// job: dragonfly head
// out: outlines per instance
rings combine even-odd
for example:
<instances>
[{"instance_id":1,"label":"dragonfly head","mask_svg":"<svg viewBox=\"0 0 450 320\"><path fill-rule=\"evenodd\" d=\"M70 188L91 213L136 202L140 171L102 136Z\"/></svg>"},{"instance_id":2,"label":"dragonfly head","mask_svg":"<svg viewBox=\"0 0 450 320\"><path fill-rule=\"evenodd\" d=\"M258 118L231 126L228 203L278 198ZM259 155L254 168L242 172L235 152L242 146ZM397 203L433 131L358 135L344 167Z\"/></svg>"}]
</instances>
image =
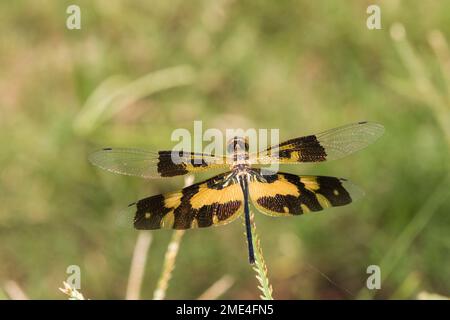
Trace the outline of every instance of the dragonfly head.
<instances>
[{"instance_id":1,"label":"dragonfly head","mask_svg":"<svg viewBox=\"0 0 450 320\"><path fill-rule=\"evenodd\" d=\"M249 148L249 142L247 137L244 137L236 136L229 140L227 144L227 152L231 154L248 152Z\"/></svg>"}]
</instances>

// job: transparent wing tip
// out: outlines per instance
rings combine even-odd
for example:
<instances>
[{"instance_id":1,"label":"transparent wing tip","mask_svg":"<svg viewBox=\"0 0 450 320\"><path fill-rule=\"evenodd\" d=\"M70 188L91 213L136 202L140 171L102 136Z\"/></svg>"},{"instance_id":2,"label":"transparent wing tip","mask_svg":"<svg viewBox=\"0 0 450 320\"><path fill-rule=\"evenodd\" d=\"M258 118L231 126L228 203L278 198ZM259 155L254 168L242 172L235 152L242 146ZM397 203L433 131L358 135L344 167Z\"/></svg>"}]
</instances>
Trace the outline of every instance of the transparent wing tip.
<instances>
[{"instance_id":1,"label":"transparent wing tip","mask_svg":"<svg viewBox=\"0 0 450 320\"><path fill-rule=\"evenodd\" d=\"M118 212L114 223L117 228L134 230L134 218L136 211L136 203L131 203L128 207L123 209Z\"/></svg>"},{"instance_id":2,"label":"transparent wing tip","mask_svg":"<svg viewBox=\"0 0 450 320\"><path fill-rule=\"evenodd\" d=\"M371 135L373 140L375 140L382 136L383 135L385 131L385 127L382 124L374 122L362 121L363 122L358 122L358 124L363 126L364 130L367 134Z\"/></svg>"},{"instance_id":3,"label":"transparent wing tip","mask_svg":"<svg viewBox=\"0 0 450 320\"><path fill-rule=\"evenodd\" d=\"M88 161L93 165L101 167L102 160L103 162L105 158L105 154L106 154L113 150L112 148L105 148L95 151L88 155Z\"/></svg>"},{"instance_id":4,"label":"transparent wing tip","mask_svg":"<svg viewBox=\"0 0 450 320\"><path fill-rule=\"evenodd\" d=\"M365 194L364 190L359 187L348 180L343 178L340 178L341 183L344 188L349 194L353 202L357 201L365 196Z\"/></svg>"}]
</instances>

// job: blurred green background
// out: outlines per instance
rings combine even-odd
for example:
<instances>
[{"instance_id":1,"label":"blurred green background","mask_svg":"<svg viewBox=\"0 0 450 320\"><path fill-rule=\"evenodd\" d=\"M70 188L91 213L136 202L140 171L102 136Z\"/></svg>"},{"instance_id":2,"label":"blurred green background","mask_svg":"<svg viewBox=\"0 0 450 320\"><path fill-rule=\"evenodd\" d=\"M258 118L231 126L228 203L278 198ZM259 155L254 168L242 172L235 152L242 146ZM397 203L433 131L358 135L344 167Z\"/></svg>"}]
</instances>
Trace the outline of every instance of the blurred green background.
<instances>
[{"instance_id":1,"label":"blurred green background","mask_svg":"<svg viewBox=\"0 0 450 320\"><path fill-rule=\"evenodd\" d=\"M87 155L100 147L141 147L152 150L169 149L175 144L169 138L175 128L193 129L193 120L203 120L203 128L279 128L282 140L321 131L365 119L385 124L386 134L372 146L345 159L324 164L282 168L296 174L321 174L348 178L366 190L366 198L350 206L295 218L272 218L256 213L256 221L275 299L296 299L417 298L422 291L449 296L450 282L449 155L450 131L450 1L265 1L28 1L0 2L0 131L0 298L10 298L11 284L20 287L29 298L67 298L59 291L69 265L81 266L81 292L89 299L124 299L133 251L138 233L120 219L121 212L127 204L143 197L181 188L184 178L153 181L111 174L89 165ZM195 299L226 274L234 283L220 298L258 299L257 279L247 261L247 249L240 221L224 227L189 231L184 235L166 297L170 299ZM154 231L140 297L151 299L158 279L172 231ZM381 6L382 30L369 30L366 26L367 6L375 3ZM380 290L365 290L368 265L380 265L383 279ZM81 6L81 30L66 29L66 7L73 3ZM212 176L200 175L196 181Z\"/></svg>"}]
</instances>

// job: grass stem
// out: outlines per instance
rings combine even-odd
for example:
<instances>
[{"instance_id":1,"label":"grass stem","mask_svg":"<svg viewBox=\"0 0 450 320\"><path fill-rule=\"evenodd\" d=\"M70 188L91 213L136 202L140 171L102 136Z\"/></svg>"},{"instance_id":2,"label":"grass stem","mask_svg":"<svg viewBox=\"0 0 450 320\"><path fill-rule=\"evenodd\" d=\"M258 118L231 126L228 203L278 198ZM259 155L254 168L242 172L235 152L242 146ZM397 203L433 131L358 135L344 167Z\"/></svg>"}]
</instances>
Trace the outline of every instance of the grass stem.
<instances>
[{"instance_id":1,"label":"grass stem","mask_svg":"<svg viewBox=\"0 0 450 320\"><path fill-rule=\"evenodd\" d=\"M181 240L185 232L184 230L176 230L173 234L167 250L165 256L164 261L163 270L160 277L158 281L157 287L154 293L153 300L162 300L165 298L168 285L170 279L172 275L172 271L174 270L176 258Z\"/></svg>"},{"instance_id":2,"label":"grass stem","mask_svg":"<svg viewBox=\"0 0 450 320\"><path fill-rule=\"evenodd\" d=\"M175 266L176 257L178 252L179 246L185 231L183 230L176 230L173 234L164 258L163 270L158 281L156 289L155 288L153 299L156 300L162 300L165 298L168 285L173 270ZM184 186L186 187L192 184L194 180L194 176L190 175L185 178Z\"/></svg>"},{"instance_id":3,"label":"grass stem","mask_svg":"<svg viewBox=\"0 0 450 320\"><path fill-rule=\"evenodd\" d=\"M260 297L262 300L273 300L272 294L273 290L272 286L269 281L267 267L264 259L261 245L260 240L256 232L256 225L254 221L254 214L250 211L251 223L252 235L252 239L255 249L255 262L253 265L253 269L256 273L256 279L258 280L259 284L258 288L261 290L262 294Z\"/></svg>"},{"instance_id":4,"label":"grass stem","mask_svg":"<svg viewBox=\"0 0 450 320\"><path fill-rule=\"evenodd\" d=\"M141 287L144 274L147 257L149 248L151 244L152 238L152 234L148 231L140 231L138 235L133 254L127 288L126 295L126 300L138 300L140 297Z\"/></svg>"}]
</instances>

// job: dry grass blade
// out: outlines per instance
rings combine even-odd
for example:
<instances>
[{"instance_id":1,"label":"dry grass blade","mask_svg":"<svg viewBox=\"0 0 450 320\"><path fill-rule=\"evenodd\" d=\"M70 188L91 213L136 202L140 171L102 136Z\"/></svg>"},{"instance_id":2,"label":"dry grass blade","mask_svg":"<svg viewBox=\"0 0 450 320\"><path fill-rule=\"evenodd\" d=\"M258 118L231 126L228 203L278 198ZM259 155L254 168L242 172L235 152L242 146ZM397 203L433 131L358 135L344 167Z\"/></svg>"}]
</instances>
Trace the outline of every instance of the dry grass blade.
<instances>
[{"instance_id":1,"label":"dry grass blade","mask_svg":"<svg viewBox=\"0 0 450 320\"><path fill-rule=\"evenodd\" d=\"M424 103L433 111L436 120L440 125L450 144L450 137L449 94L443 93L432 80L430 75L431 71L427 69L424 59L422 59L408 40L406 34L406 30L402 24L397 23L392 26L390 31L392 39L403 64L409 73L410 77L407 81L396 79L391 79L391 85L401 94L407 97L412 97ZM445 39L439 31L434 31L429 34L428 38L430 44L436 55L447 89L450 88L448 73L450 66L448 45ZM416 89L414 94L409 88L410 83L413 83Z\"/></svg>"},{"instance_id":2,"label":"dry grass blade","mask_svg":"<svg viewBox=\"0 0 450 320\"><path fill-rule=\"evenodd\" d=\"M403 230L386 253L380 263L381 275L382 283L391 273L398 262L402 259L414 240L426 226L434 214L450 195L449 189L447 187L450 177L447 175L431 194L428 199L419 210L414 217ZM372 297L375 293L373 290L369 292L366 288L362 288L358 294L358 298L365 299Z\"/></svg>"},{"instance_id":3,"label":"dry grass blade","mask_svg":"<svg viewBox=\"0 0 450 320\"><path fill-rule=\"evenodd\" d=\"M425 291L421 291L417 296L417 299L420 300L450 300L450 297L445 296L434 293L430 293Z\"/></svg>"},{"instance_id":4,"label":"dry grass blade","mask_svg":"<svg viewBox=\"0 0 450 320\"><path fill-rule=\"evenodd\" d=\"M29 300L28 296L26 294L16 281L10 280L5 282L4 286L4 290L11 300Z\"/></svg>"},{"instance_id":5,"label":"dry grass blade","mask_svg":"<svg viewBox=\"0 0 450 320\"><path fill-rule=\"evenodd\" d=\"M123 79L118 77L113 77L107 80L96 89L88 99L80 112L75 119L74 126L76 132L82 135L86 135L90 133L103 122L110 118L117 112L141 99L157 92L175 87L191 84L194 80L195 74L193 69L189 66L183 65L153 72L131 82L127 82Z\"/></svg>"},{"instance_id":6,"label":"dry grass blade","mask_svg":"<svg viewBox=\"0 0 450 320\"><path fill-rule=\"evenodd\" d=\"M212 300L216 299L222 295L228 290L229 290L234 283L234 278L229 275L225 275L217 281L210 287L201 295L198 298L198 300Z\"/></svg>"},{"instance_id":7,"label":"dry grass blade","mask_svg":"<svg viewBox=\"0 0 450 320\"><path fill-rule=\"evenodd\" d=\"M140 297L141 287L144 274L147 257L149 248L151 244L152 238L152 234L148 231L140 231L136 242L133 254L127 288L126 295L126 300L138 300Z\"/></svg>"},{"instance_id":8,"label":"dry grass blade","mask_svg":"<svg viewBox=\"0 0 450 320\"><path fill-rule=\"evenodd\" d=\"M175 262L181 240L184 234L184 230L176 230L173 234L170 242L167 249L164 260L163 269L157 284L157 288L155 289L153 299L156 300L161 300L165 298L168 285L173 270L175 266ZM185 178L185 187L186 187L192 184L194 180L194 176L190 175Z\"/></svg>"},{"instance_id":9,"label":"dry grass blade","mask_svg":"<svg viewBox=\"0 0 450 320\"><path fill-rule=\"evenodd\" d=\"M71 287L67 282L63 282L64 288L59 288L60 291L69 296L69 300L86 300L82 294L76 289Z\"/></svg>"},{"instance_id":10,"label":"dry grass blade","mask_svg":"<svg viewBox=\"0 0 450 320\"><path fill-rule=\"evenodd\" d=\"M176 230L173 234L167 250L165 256L164 261L163 270L160 277L158 281L157 287L154 293L153 300L162 300L165 298L168 285L170 279L175 265L176 258L181 240L184 234L184 230Z\"/></svg>"}]
</instances>

